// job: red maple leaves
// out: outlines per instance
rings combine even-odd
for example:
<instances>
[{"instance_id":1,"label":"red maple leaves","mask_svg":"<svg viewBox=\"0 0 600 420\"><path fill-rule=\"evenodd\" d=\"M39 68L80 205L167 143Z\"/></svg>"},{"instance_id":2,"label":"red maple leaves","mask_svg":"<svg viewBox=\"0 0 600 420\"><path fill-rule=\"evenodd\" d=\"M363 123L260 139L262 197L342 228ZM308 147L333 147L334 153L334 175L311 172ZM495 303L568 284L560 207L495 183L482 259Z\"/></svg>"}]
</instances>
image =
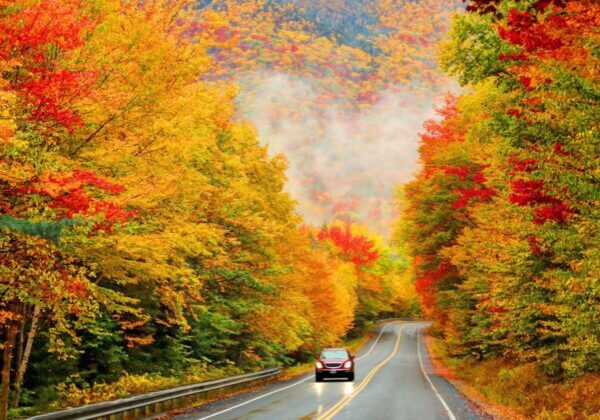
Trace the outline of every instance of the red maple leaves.
<instances>
[{"instance_id":1,"label":"red maple leaves","mask_svg":"<svg viewBox=\"0 0 600 420\"><path fill-rule=\"evenodd\" d=\"M436 312L436 316L441 322L445 322L447 315L441 311L437 311L437 305L436 292L438 291L439 283L447 279L458 275L456 268L448 261L443 260L435 263L432 256L417 256L414 260L415 269L417 274L417 278L415 285L417 291L421 297L421 303L427 310Z\"/></svg>"},{"instance_id":2,"label":"red maple leaves","mask_svg":"<svg viewBox=\"0 0 600 420\"><path fill-rule=\"evenodd\" d=\"M36 4L31 2L14 13L4 15L0 20L0 32L4 41L0 45L0 58L7 59L16 56L20 56L37 63L43 65L48 53L47 47L51 45L56 48L64 50L70 50L83 45L82 34L90 24L89 20L78 18L78 5L77 1L42 0Z\"/></svg>"},{"instance_id":3,"label":"red maple leaves","mask_svg":"<svg viewBox=\"0 0 600 420\"><path fill-rule=\"evenodd\" d=\"M538 206L533 209L534 219L534 223L541 224L549 221L553 221L559 223L566 223L571 215L575 212L559 199L548 194L545 190L545 182L541 180L535 180L517 179L511 183L511 190L513 191L509 198L510 201L520 206Z\"/></svg>"},{"instance_id":4,"label":"red maple leaves","mask_svg":"<svg viewBox=\"0 0 600 420\"><path fill-rule=\"evenodd\" d=\"M103 221L95 224L95 230L111 231L115 223L123 223L137 212L133 210L126 210L114 203L104 200L95 200L86 190L91 187L114 194L120 194L125 188L102 179L90 172L74 170L68 176L50 177L37 187L38 193L51 199L50 207L59 210L59 217L72 218L76 215L95 216L100 214L104 216Z\"/></svg>"},{"instance_id":5,"label":"red maple leaves","mask_svg":"<svg viewBox=\"0 0 600 420\"><path fill-rule=\"evenodd\" d=\"M76 127L83 125L83 121L79 115L69 107L72 101L89 93L91 86L95 79L95 74L91 73L75 72L64 70L54 72L35 70L22 82L13 85L20 95L29 110L29 115L24 119L35 124L40 124L51 122L59 126L65 127L69 132L73 132Z\"/></svg>"},{"instance_id":6,"label":"red maple leaves","mask_svg":"<svg viewBox=\"0 0 600 420\"><path fill-rule=\"evenodd\" d=\"M520 206L533 206L534 223L541 224L549 221L553 221L559 223L566 223L571 215L576 213L560 199L553 196L547 191L547 185L543 180L519 178L511 182L510 186L512 193L509 197L509 201ZM509 163L513 166L511 170L511 176L520 173L530 173L534 171L538 168L538 162L532 158L527 158L523 159L516 155L509 156ZM554 146L554 152L562 156L572 156L558 142Z\"/></svg>"},{"instance_id":7,"label":"red maple leaves","mask_svg":"<svg viewBox=\"0 0 600 420\"><path fill-rule=\"evenodd\" d=\"M565 204L558 199L558 202L543 206L540 207L533 210L534 218L534 223L541 224L547 221L553 221L562 224L566 223L571 215L576 214L573 210Z\"/></svg>"},{"instance_id":8,"label":"red maple leaves","mask_svg":"<svg viewBox=\"0 0 600 420\"><path fill-rule=\"evenodd\" d=\"M23 108L26 112L23 119L40 127L43 135L58 128L63 127L70 131L82 124L82 119L72 107L72 103L75 99L87 94L96 77L93 73L58 68L56 58L60 52L72 50L83 44L82 35L91 26L91 22L78 16L78 2L74 1L42 0L41 2L28 4L15 12L0 16L0 57L8 66L4 71L13 74L6 78L9 82L9 87L23 103Z\"/></svg>"},{"instance_id":9,"label":"red maple leaves","mask_svg":"<svg viewBox=\"0 0 600 420\"><path fill-rule=\"evenodd\" d=\"M483 187L468 189L459 189L455 190L460 196L453 204L453 208L460 208L465 207L470 204L473 200L477 200L480 202L487 202L496 195L495 191L491 188Z\"/></svg>"},{"instance_id":10,"label":"red maple leaves","mask_svg":"<svg viewBox=\"0 0 600 420\"><path fill-rule=\"evenodd\" d=\"M46 199L48 207L55 210L57 219L81 217L91 217L102 215L102 219L94 223L94 231L102 231L109 232L113 230L115 224L125 222L138 213L136 210L126 210L122 206L107 200L95 198L94 194L89 190L94 188L98 190L116 195L124 191L125 187L115 184L103 179L88 171L74 170L66 174L56 174L33 180L30 184L4 189L4 195L22 196L34 194Z\"/></svg>"},{"instance_id":11,"label":"red maple leaves","mask_svg":"<svg viewBox=\"0 0 600 420\"><path fill-rule=\"evenodd\" d=\"M453 175L457 177L458 181L471 183L474 187L470 188L453 188L452 191L460 196L458 197L452 205L455 208L462 208L467 206L474 200L481 202L487 202L497 194L494 189L485 185L487 180L483 174L484 166L479 167L459 166L447 166L442 169L445 175Z\"/></svg>"},{"instance_id":12,"label":"red maple leaves","mask_svg":"<svg viewBox=\"0 0 600 420\"><path fill-rule=\"evenodd\" d=\"M518 154L514 154L509 157L508 161L511 166L512 164L511 173L512 176L516 173L521 172L529 173L533 171L537 168L537 161L532 158L519 158Z\"/></svg>"},{"instance_id":13,"label":"red maple leaves","mask_svg":"<svg viewBox=\"0 0 600 420\"><path fill-rule=\"evenodd\" d=\"M350 226L347 223L344 228L338 226L334 226L327 228L321 230L318 235L318 240L331 240L336 247L351 261L358 266L363 266L371 264L378 259L379 253L375 246L374 242L361 235L356 235L351 232Z\"/></svg>"},{"instance_id":14,"label":"red maple leaves","mask_svg":"<svg viewBox=\"0 0 600 420\"><path fill-rule=\"evenodd\" d=\"M502 18L502 15L498 11L498 7L501 1L502 0L463 0L463 2L469 2L469 4L466 8L467 11L484 15L487 14L491 14L498 18ZM552 6L556 8L565 8L568 0L539 0L530 5L530 10L535 10L539 12L545 11L548 7Z\"/></svg>"},{"instance_id":15,"label":"red maple leaves","mask_svg":"<svg viewBox=\"0 0 600 420\"><path fill-rule=\"evenodd\" d=\"M91 94L97 75L96 71L89 69L66 68L63 63L69 52L83 45L83 34L94 25L88 19L81 17L79 0L42 0L38 2L29 2L5 9L0 16L0 58L3 62L6 84L5 89L12 92L18 99L20 113L14 118L34 127L44 137L62 129L72 132L84 123L76 107L76 101ZM43 197L45 206L56 211L56 218L92 217L96 220L94 230L111 231L115 223L123 223L136 213L105 199L97 199L97 193L120 194L125 188L107 181L88 171L74 170L68 173L53 174L27 180L20 185L6 187L3 192L8 197L25 199L27 209L40 199L31 197ZM9 213L15 210L8 200L2 203L2 209Z\"/></svg>"},{"instance_id":16,"label":"red maple leaves","mask_svg":"<svg viewBox=\"0 0 600 420\"><path fill-rule=\"evenodd\" d=\"M528 12L521 12L515 9L511 9L506 19L506 26L498 26L498 33L501 38L511 43L511 44L523 47L527 53L534 53L540 50L550 51L558 49L564 45L561 40L550 35L547 26L543 23L538 22L536 17ZM551 23L558 22L557 24L564 25L562 18L555 16Z\"/></svg>"}]
</instances>

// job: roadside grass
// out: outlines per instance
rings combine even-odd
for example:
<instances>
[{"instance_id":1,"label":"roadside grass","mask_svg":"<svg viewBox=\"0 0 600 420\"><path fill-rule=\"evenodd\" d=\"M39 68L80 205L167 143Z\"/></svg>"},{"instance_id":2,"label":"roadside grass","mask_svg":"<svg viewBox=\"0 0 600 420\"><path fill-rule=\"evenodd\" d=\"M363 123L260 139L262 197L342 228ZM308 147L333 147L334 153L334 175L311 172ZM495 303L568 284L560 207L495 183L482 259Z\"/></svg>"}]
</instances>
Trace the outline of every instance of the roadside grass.
<instances>
[{"instance_id":1,"label":"roadside grass","mask_svg":"<svg viewBox=\"0 0 600 420\"><path fill-rule=\"evenodd\" d=\"M514 365L499 359L483 361L461 360L449 356L443 341L428 335L426 341L436 372L457 386L459 390L489 414L498 419L534 419L543 420L600 419L600 373L589 373L572 380L558 381L554 380L533 364Z\"/></svg>"},{"instance_id":2,"label":"roadside grass","mask_svg":"<svg viewBox=\"0 0 600 420\"><path fill-rule=\"evenodd\" d=\"M9 418L19 418L33 415L40 412L47 412L118 399L174 387L242 374L241 370L232 366L224 368L216 368L208 367L205 363L189 367L185 375L168 377L155 374L149 374L133 375L125 374L115 381L109 383L99 382L93 384L81 383L62 383L51 389L45 390L43 396L37 400L34 405L9 410Z\"/></svg>"}]
</instances>

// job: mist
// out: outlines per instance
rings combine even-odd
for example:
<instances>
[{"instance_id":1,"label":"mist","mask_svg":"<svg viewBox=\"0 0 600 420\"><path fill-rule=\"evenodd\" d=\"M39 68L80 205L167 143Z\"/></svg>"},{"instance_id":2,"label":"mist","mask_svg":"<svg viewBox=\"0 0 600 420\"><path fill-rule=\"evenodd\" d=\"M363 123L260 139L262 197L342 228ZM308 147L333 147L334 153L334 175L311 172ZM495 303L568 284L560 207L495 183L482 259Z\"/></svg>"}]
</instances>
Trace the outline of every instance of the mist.
<instances>
[{"instance_id":1,"label":"mist","mask_svg":"<svg viewBox=\"0 0 600 420\"><path fill-rule=\"evenodd\" d=\"M266 145L270 155L284 154L289 162L287 190L298 202L298 210L307 224L318 225L335 220L342 220L364 223L387 238L395 213L393 202L393 187L409 180L418 169L418 136L425 120L432 117L434 105L441 98L429 97L411 86L396 86L379 93L379 101L362 109L342 101L325 104L314 85L309 80L280 73L257 72L247 75L238 81L243 89L238 99L239 112L256 126L262 144Z\"/></svg>"}]
</instances>

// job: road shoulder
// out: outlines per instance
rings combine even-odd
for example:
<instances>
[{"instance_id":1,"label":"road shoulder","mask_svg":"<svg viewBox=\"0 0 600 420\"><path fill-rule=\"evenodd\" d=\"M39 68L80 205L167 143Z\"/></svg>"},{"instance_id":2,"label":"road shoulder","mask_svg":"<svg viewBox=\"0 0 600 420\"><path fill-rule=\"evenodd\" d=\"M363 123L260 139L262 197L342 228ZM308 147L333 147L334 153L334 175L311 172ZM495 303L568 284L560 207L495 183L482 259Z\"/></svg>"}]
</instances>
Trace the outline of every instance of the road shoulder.
<instances>
[{"instance_id":1,"label":"road shoulder","mask_svg":"<svg viewBox=\"0 0 600 420\"><path fill-rule=\"evenodd\" d=\"M469 409L478 414L479 418L488 419L496 419L500 420L504 419L519 420L524 418L522 416L507 408L492 402L470 385L456 375L451 368L446 365L441 358L436 355L434 343L435 339L424 330L421 339L424 361L427 359L427 367L430 371L432 375L436 377L438 381L443 381L452 387L463 399L468 401ZM448 395L452 396L451 391Z\"/></svg>"}]
</instances>

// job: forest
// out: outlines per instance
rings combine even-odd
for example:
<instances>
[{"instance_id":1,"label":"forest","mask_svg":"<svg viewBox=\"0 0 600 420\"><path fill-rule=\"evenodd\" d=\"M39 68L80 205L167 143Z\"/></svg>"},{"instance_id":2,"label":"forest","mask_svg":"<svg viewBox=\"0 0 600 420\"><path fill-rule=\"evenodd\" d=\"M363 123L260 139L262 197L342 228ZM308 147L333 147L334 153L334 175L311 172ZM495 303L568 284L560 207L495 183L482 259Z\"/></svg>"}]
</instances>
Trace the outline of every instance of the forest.
<instances>
[{"instance_id":1,"label":"forest","mask_svg":"<svg viewBox=\"0 0 600 420\"><path fill-rule=\"evenodd\" d=\"M323 226L308 226L296 212L294 199L284 190L286 157L270 154L258 138L255 128L236 113L238 87L229 75L238 70L226 55L233 55L244 41L231 33L230 23L261 6L249 2L245 11L200 6L194 1L157 0L144 2L57 0L1 1L0 6L1 113L0 126L0 227L0 335L2 343L2 385L0 395L0 418L6 418L8 408L14 414L72 406L279 364L288 365L308 360L321 348L358 333L381 315L418 312L407 258L363 225L346 220L323 220ZM264 8L260 20L271 13Z\"/></svg>"},{"instance_id":2,"label":"forest","mask_svg":"<svg viewBox=\"0 0 600 420\"><path fill-rule=\"evenodd\" d=\"M458 79L465 90L461 95L449 95L435 118L425 123L419 150L422 167L415 179L401 188L397 196L404 206L395 228L395 240L409 244L417 286L425 312L436 321L437 334L445 340L449 356L465 361L490 363L489 380L514 384L514 393L522 393L520 404L527 407L526 418L584 418L599 411L597 391L600 387L600 201L599 174L600 162L600 5L593 1L481 1L471 1L466 13L454 16L448 38L441 43L441 68ZM555 401L548 387L527 399L540 385L563 384L570 392L558 392L563 401Z\"/></svg>"},{"instance_id":3,"label":"forest","mask_svg":"<svg viewBox=\"0 0 600 420\"><path fill-rule=\"evenodd\" d=\"M290 366L309 362L318 350L361 336L377 319L393 316L422 316L434 322L432 331L458 366L484 367L489 382L514 383L535 376L543 386L566 386L571 393L565 406L548 409L547 415L592 413L597 409L600 363L600 164L600 6L595 0L381 0L377 1L173 0L0 0L0 419L73 406L280 365ZM552 406L545 395L529 405L527 415ZM286 144L269 143L265 137L285 135ZM428 119L433 103L438 103L437 115Z\"/></svg>"}]
</instances>

